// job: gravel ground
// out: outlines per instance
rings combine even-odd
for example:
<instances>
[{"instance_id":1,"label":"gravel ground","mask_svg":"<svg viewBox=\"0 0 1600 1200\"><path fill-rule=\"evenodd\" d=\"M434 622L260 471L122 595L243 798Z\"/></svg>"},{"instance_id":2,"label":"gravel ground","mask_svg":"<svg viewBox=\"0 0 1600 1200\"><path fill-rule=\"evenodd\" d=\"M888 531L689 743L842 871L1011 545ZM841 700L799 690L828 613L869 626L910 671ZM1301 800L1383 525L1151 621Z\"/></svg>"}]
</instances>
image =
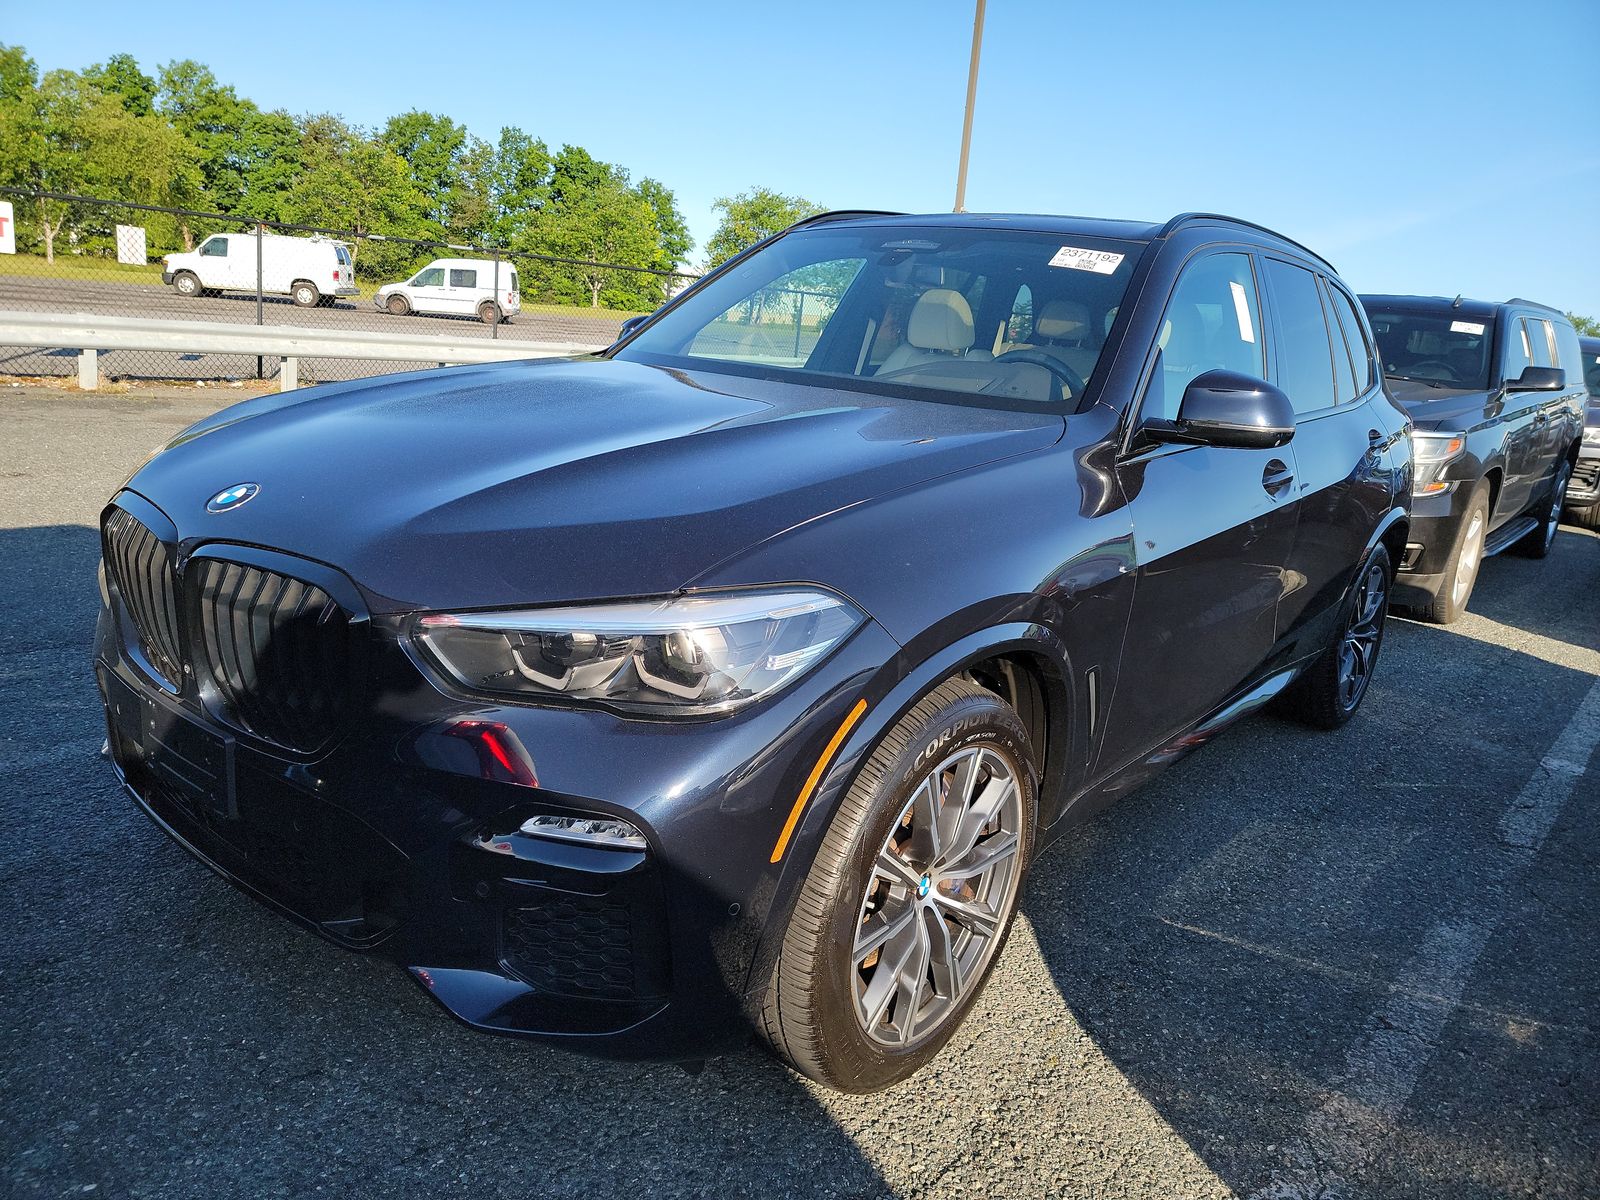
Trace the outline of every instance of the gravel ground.
<instances>
[{"instance_id":1,"label":"gravel ground","mask_svg":"<svg viewBox=\"0 0 1600 1200\"><path fill-rule=\"evenodd\" d=\"M262 319L266 325L427 336L453 341L491 338L595 348L611 344L620 328L620 318L606 313L524 311L496 329L472 317L411 316L397 317L378 311L369 298L339 298L329 307L299 308L285 297L263 297ZM145 317L161 319L255 324L255 295L240 293L185 299L169 287L54 278L0 275L0 309ZM167 379L253 379L258 374L255 355L182 354L152 351L108 351L99 355L102 378ZM37 349L0 346L0 374L23 376L76 375L75 349ZM406 369L406 365L353 359L315 359L301 361L302 377L326 381L348 379ZM266 355L260 367L266 378L276 378L278 357Z\"/></svg>"},{"instance_id":2,"label":"gravel ground","mask_svg":"<svg viewBox=\"0 0 1600 1200\"><path fill-rule=\"evenodd\" d=\"M1592 1197L1600 1193L1600 970L1594 914L1599 910L1600 537L1567 527L1546 563L1503 556L1486 564L1468 618L1448 630L1396 621L1364 713L1342 732L1318 736L1268 716L1241 725L1053 849L1032 873L1017 934L967 1025L930 1069L883 1096L847 1099L811 1087L754 1050L711 1063L703 1073L588 1061L533 1044L475 1034L453 1023L393 967L330 947L263 910L188 858L122 799L96 755L102 733L89 667L97 509L148 449L231 395L84 396L27 389L0 392L0 811L12 832L0 857L7 964L0 974L0 1142L6 1191L15 1196L614 1195L1213 1197L1233 1196Z\"/></svg>"}]
</instances>

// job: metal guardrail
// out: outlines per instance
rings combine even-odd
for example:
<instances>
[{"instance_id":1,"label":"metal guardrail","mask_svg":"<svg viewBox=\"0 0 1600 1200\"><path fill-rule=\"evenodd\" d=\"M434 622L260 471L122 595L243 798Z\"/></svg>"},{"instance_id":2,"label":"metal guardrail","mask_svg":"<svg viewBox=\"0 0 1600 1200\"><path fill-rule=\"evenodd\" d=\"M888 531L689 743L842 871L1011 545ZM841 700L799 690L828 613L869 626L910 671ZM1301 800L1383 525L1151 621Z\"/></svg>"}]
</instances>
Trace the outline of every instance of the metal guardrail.
<instances>
[{"instance_id":1,"label":"metal guardrail","mask_svg":"<svg viewBox=\"0 0 1600 1200\"><path fill-rule=\"evenodd\" d=\"M175 321L78 313L50 314L0 309L0 345L76 350L78 354L78 385L86 391L99 387L98 353L102 351L143 350L203 354L271 355L281 357L280 391L294 390L299 384L298 359L345 358L452 365L582 353L604 347L593 343L456 340L424 335L396 336L390 334L214 322Z\"/></svg>"}]
</instances>

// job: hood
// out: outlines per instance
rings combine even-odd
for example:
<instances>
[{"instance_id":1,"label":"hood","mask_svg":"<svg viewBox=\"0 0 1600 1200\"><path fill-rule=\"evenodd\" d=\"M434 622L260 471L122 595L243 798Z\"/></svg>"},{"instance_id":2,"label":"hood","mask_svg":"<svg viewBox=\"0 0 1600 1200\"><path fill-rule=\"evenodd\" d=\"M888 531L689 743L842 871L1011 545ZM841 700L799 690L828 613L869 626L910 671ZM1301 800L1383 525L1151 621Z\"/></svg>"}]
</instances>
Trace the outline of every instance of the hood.
<instances>
[{"instance_id":1,"label":"hood","mask_svg":"<svg viewBox=\"0 0 1600 1200\"><path fill-rule=\"evenodd\" d=\"M1481 423L1492 415L1489 411L1491 403L1490 393L1482 389L1468 389L1437 386L1412 381L1386 377L1387 390L1406 410L1417 429L1425 432L1439 430L1465 430Z\"/></svg>"},{"instance_id":2,"label":"hood","mask_svg":"<svg viewBox=\"0 0 1600 1200\"><path fill-rule=\"evenodd\" d=\"M797 524L877 496L1058 441L1065 426L1060 415L1010 412L659 368L613 359L523 361L429 372L246 401L193 426L136 474L128 486L168 513L187 546L220 540L278 549L337 566L358 582L376 611L536 604L671 592L713 565ZM220 514L205 511L208 499L239 482L260 486L250 501Z\"/></svg>"}]
</instances>

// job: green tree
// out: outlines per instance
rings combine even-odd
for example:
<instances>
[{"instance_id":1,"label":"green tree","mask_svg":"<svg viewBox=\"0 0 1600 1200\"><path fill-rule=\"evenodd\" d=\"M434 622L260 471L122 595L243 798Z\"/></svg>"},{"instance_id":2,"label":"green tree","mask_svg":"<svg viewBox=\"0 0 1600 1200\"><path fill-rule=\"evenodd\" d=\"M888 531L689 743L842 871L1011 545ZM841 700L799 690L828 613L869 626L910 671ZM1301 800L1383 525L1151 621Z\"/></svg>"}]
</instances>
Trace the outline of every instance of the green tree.
<instances>
[{"instance_id":1,"label":"green tree","mask_svg":"<svg viewBox=\"0 0 1600 1200\"><path fill-rule=\"evenodd\" d=\"M615 179L585 191L569 190L566 202L548 207L532 227L520 248L536 253L603 264L651 268L659 260L660 250L654 211L646 201ZM654 304L659 287L656 276L634 271L619 271L604 265L536 264L527 271L536 287L557 300L569 302L582 298L592 305L637 310Z\"/></svg>"},{"instance_id":2,"label":"green tree","mask_svg":"<svg viewBox=\"0 0 1600 1200\"><path fill-rule=\"evenodd\" d=\"M433 224L435 234L451 231L456 224L455 211L464 199L460 193L463 160L468 150L468 131L450 118L428 112L414 110L390 118L377 141L405 161L414 183L426 200L426 218Z\"/></svg>"},{"instance_id":3,"label":"green tree","mask_svg":"<svg viewBox=\"0 0 1600 1200\"><path fill-rule=\"evenodd\" d=\"M106 94L116 96L128 112L135 116L148 116L153 112L158 86L156 80L143 72L132 54L121 53L112 56L103 64L96 64L83 71L83 80Z\"/></svg>"},{"instance_id":4,"label":"green tree","mask_svg":"<svg viewBox=\"0 0 1600 1200\"><path fill-rule=\"evenodd\" d=\"M634 191L653 209L660 248L660 253L656 265L663 269L674 270L682 265L693 246L686 222L677 207L674 192L659 181L647 177L640 180Z\"/></svg>"},{"instance_id":5,"label":"green tree","mask_svg":"<svg viewBox=\"0 0 1600 1200\"><path fill-rule=\"evenodd\" d=\"M36 86L0 103L0 177L4 182L49 192L115 196L136 202L169 204L198 178L194 151L176 131L155 115L134 116L118 98L102 92L72 71L53 71ZM68 201L38 198L29 205L47 261L54 260L56 238L70 225L92 235L109 221L105 210Z\"/></svg>"},{"instance_id":6,"label":"green tree","mask_svg":"<svg viewBox=\"0 0 1600 1200\"><path fill-rule=\"evenodd\" d=\"M492 190L492 212L490 235L497 244L511 245L523 240L525 232L537 215L550 201L552 160L546 144L514 126L501 128L495 151Z\"/></svg>"},{"instance_id":7,"label":"green tree","mask_svg":"<svg viewBox=\"0 0 1600 1200\"><path fill-rule=\"evenodd\" d=\"M426 227L426 197L413 179L405 160L381 143L329 113L304 119L300 151L303 168L283 198L282 215L286 221L366 235L375 234L411 237ZM394 274L412 261L410 247L371 242L358 245L357 271L372 278Z\"/></svg>"},{"instance_id":8,"label":"green tree","mask_svg":"<svg viewBox=\"0 0 1600 1200\"><path fill-rule=\"evenodd\" d=\"M1582 316L1570 312L1566 314L1580 336L1600 336L1600 322L1593 318Z\"/></svg>"},{"instance_id":9,"label":"green tree","mask_svg":"<svg viewBox=\"0 0 1600 1200\"><path fill-rule=\"evenodd\" d=\"M733 197L718 198L713 205L713 211L721 213L720 223L707 244L707 267L714 269L752 245L785 229L804 218L825 211L824 207L801 197L784 195L769 189L757 187Z\"/></svg>"},{"instance_id":10,"label":"green tree","mask_svg":"<svg viewBox=\"0 0 1600 1200\"><path fill-rule=\"evenodd\" d=\"M19 100L36 89L38 85L38 71L35 63L20 46L10 46L0 43L0 103Z\"/></svg>"}]
</instances>

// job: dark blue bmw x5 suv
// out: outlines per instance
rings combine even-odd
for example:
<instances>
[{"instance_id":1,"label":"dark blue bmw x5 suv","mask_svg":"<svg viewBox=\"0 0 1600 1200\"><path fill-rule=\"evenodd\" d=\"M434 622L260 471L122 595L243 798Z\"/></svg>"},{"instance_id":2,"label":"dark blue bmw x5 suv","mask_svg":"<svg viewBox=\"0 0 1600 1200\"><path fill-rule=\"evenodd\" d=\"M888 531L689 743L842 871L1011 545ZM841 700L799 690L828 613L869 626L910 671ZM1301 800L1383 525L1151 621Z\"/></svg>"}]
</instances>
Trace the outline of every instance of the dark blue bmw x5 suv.
<instances>
[{"instance_id":1,"label":"dark blue bmw x5 suv","mask_svg":"<svg viewBox=\"0 0 1600 1200\"><path fill-rule=\"evenodd\" d=\"M1047 841L1235 718L1275 700L1321 728L1338 727L1361 704L1380 651L1394 565L1406 544L1411 467L1407 419L1385 393L1364 314L1325 260L1249 222L1193 213L1159 224L1049 217L841 213L810 220L742 255L593 356L418 373L248 401L191 427L142 467L105 508L97 666L115 768L129 793L168 834L247 891L338 943L390 956L463 1021L616 1055L694 1060L756 1034L801 1071L835 1087L863 1092L903 1078L940 1049L972 1004L1009 931L1025 872Z\"/></svg>"}]
</instances>

